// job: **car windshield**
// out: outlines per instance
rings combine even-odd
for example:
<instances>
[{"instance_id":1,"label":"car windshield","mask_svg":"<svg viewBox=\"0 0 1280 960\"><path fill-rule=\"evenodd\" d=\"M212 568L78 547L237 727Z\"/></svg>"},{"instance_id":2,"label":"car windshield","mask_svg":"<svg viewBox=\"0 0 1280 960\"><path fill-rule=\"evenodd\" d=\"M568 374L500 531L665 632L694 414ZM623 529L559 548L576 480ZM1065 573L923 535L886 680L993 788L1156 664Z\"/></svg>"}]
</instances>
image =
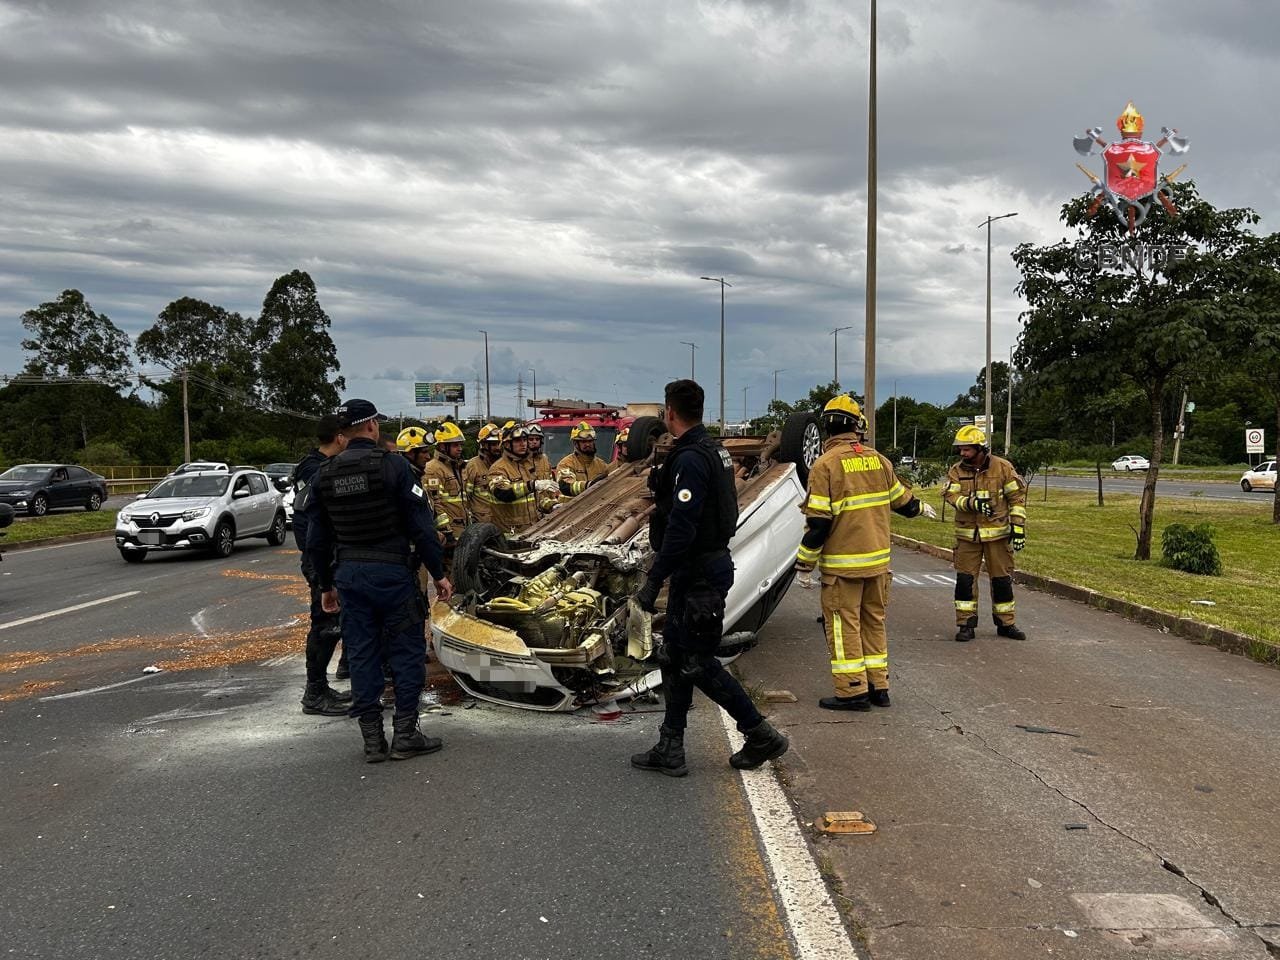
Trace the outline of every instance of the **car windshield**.
<instances>
[{"instance_id":1,"label":"car windshield","mask_svg":"<svg viewBox=\"0 0 1280 960\"><path fill-rule=\"evenodd\" d=\"M163 481L147 494L147 499L204 497L221 496L226 491L229 481L229 476L203 476L179 476Z\"/></svg>"},{"instance_id":2,"label":"car windshield","mask_svg":"<svg viewBox=\"0 0 1280 960\"><path fill-rule=\"evenodd\" d=\"M29 481L41 481L47 478L51 470L48 466L21 465L11 468L0 475L0 480Z\"/></svg>"},{"instance_id":3,"label":"car windshield","mask_svg":"<svg viewBox=\"0 0 1280 960\"><path fill-rule=\"evenodd\" d=\"M295 464L291 463L273 463L268 465L264 468L266 473L272 473L289 474L293 469Z\"/></svg>"}]
</instances>

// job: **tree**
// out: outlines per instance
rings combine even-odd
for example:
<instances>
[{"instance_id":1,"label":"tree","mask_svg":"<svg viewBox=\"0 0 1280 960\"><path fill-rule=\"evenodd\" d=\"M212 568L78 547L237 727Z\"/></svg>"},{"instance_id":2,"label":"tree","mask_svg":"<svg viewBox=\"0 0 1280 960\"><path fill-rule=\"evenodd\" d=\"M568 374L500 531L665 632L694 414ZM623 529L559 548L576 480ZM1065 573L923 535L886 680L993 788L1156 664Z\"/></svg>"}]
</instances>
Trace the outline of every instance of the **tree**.
<instances>
[{"instance_id":1,"label":"tree","mask_svg":"<svg viewBox=\"0 0 1280 960\"><path fill-rule=\"evenodd\" d=\"M156 323L137 337L136 352L143 361L163 364L171 369L199 368L219 376L234 378L236 387L252 389L255 373L251 344L252 326L242 315L190 297L183 297L168 304L158 316Z\"/></svg>"},{"instance_id":2,"label":"tree","mask_svg":"<svg viewBox=\"0 0 1280 960\"><path fill-rule=\"evenodd\" d=\"M44 303L22 315L22 325L34 336L21 342L22 349L33 352L25 367L28 372L47 377L92 377L117 388L126 385L132 368L129 359L129 338L106 315L95 312L79 290L70 289L62 291L57 300Z\"/></svg>"},{"instance_id":3,"label":"tree","mask_svg":"<svg viewBox=\"0 0 1280 960\"><path fill-rule=\"evenodd\" d=\"M1165 405L1180 381L1194 382L1221 364L1231 347L1226 338L1241 305L1236 258L1250 240L1246 227L1257 222L1257 215L1248 209L1215 209L1189 183L1170 186L1180 215L1174 219L1157 210L1138 228L1134 239L1147 244L1197 244L1200 250L1180 263L1112 272L1097 268L1090 259L1078 257L1076 246L1065 241L1042 248L1023 243L1012 254L1022 276L1017 290L1028 302L1017 354L1018 366L1079 396L1104 393L1126 382L1140 389L1146 401L1153 449L1141 500L1135 559L1150 559L1156 484L1163 453ZM1107 216L1087 217L1088 196L1064 204L1061 219L1076 230L1079 243L1118 243L1123 239L1117 224Z\"/></svg>"},{"instance_id":4,"label":"tree","mask_svg":"<svg viewBox=\"0 0 1280 960\"><path fill-rule=\"evenodd\" d=\"M1237 326L1235 339L1239 349L1240 367L1249 373L1270 401L1275 418L1275 456L1280 460L1280 376L1277 372L1277 359L1280 355L1280 235L1274 233L1251 244L1242 279L1246 299L1246 307ZM1280 524L1280 483L1277 483L1273 498L1273 524Z\"/></svg>"},{"instance_id":5,"label":"tree","mask_svg":"<svg viewBox=\"0 0 1280 960\"><path fill-rule=\"evenodd\" d=\"M259 365L261 386L266 400L276 407L317 416L336 408L345 380L340 376L330 379L340 368L334 343L329 333L330 319L321 307L314 282L306 272L295 270L276 279L264 300L261 314L254 327L254 340L265 345Z\"/></svg>"}]
</instances>

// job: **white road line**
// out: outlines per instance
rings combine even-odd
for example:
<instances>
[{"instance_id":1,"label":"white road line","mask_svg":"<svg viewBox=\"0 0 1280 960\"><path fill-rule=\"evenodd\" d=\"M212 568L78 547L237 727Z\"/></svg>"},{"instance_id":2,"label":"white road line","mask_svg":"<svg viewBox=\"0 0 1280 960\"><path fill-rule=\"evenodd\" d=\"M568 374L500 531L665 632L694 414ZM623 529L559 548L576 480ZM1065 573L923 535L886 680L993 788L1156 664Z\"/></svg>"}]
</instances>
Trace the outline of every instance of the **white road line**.
<instances>
[{"instance_id":1,"label":"white road line","mask_svg":"<svg viewBox=\"0 0 1280 960\"><path fill-rule=\"evenodd\" d=\"M795 943L797 960L846 960L857 955L808 848L789 802L773 769L767 765L755 771L741 771L742 781L788 926ZM726 712L717 710L734 751L741 747L743 738Z\"/></svg>"},{"instance_id":2,"label":"white road line","mask_svg":"<svg viewBox=\"0 0 1280 960\"><path fill-rule=\"evenodd\" d=\"M920 585L920 581L904 575L898 574L893 577L895 582L913 585Z\"/></svg>"},{"instance_id":3,"label":"white road line","mask_svg":"<svg viewBox=\"0 0 1280 960\"><path fill-rule=\"evenodd\" d=\"M928 574L926 577L934 582L950 586L954 586L955 581L953 577L947 575L935 574Z\"/></svg>"},{"instance_id":4,"label":"white road line","mask_svg":"<svg viewBox=\"0 0 1280 960\"><path fill-rule=\"evenodd\" d=\"M152 679L157 676L161 676L161 673L142 675L141 676L127 680L90 689L40 697L39 701L54 701L82 697L114 689L128 685Z\"/></svg>"},{"instance_id":5,"label":"white road line","mask_svg":"<svg viewBox=\"0 0 1280 960\"><path fill-rule=\"evenodd\" d=\"M141 591L135 590L55 610L2 624L0 624L0 630L5 630L10 628L44 620L57 616L93 607L99 605L138 595Z\"/></svg>"}]
</instances>

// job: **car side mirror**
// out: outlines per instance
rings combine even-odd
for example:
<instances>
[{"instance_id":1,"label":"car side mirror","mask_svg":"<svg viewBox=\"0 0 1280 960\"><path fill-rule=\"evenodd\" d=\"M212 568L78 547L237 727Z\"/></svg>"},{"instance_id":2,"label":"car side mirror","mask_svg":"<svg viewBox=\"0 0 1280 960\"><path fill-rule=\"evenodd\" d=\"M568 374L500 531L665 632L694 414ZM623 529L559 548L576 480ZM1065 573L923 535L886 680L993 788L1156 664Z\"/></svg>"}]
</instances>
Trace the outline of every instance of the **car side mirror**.
<instances>
[{"instance_id":1,"label":"car side mirror","mask_svg":"<svg viewBox=\"0 0 1280 960\"><path fill-rule=\"evenodd\" d=\"M292 485L287 478L279 478L273 481L275 486L279 491L284 492L290 489Z\"/></svg>"},{"instance_id":2,"label":"car side mirror","mask_svg":"<svg viewBox=\"0 0 1280 960\"><path fill-rule=\"evenodd\" d=\"M139 493L134 496L134 501L139 500L147 498L147 492L142 492L144 493Z\"/></svg>"},{"instance_id":3,"label":"car side mirror","mask_svg":"<svg viewBox=\"0 0 1280 960\"><path fill-rule=\"evenodd\" d=\"M233 499L241 499L250 496L251 492L248 488L242 487L233 490Z\"/></svg>"}]
</instances>

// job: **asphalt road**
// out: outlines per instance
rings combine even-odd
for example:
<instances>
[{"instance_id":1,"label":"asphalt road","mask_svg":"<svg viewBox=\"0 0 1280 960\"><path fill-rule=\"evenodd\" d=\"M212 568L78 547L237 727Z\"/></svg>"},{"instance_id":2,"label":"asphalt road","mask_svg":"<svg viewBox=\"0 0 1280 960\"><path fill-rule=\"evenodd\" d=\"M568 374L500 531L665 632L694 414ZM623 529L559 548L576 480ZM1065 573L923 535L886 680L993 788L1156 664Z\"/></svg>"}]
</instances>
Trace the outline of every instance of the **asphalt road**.
<instances>
[{"instance_id":1,"label":"asphalt road","mask_svg":"<svg viewBox=\"0 0 1280 960\"><path fill-rule=\"evenodd\" d=\"M693 773L684 781L633 771L626 758L654 742L659 717L644 703L618 722L524 713L482 704L426 715L423 727L446 740L442 753L407 762L365 765L354 723L301 715L303 590L292 551L244 545L225 562L174 553L126 566L108 540L18 552L5 561L0 595L0 916L8 955L36 958L313 957L565 958L569 957L776 958L793 956L737 773L727 767L728 741L713 711L696 709L688 741Z\"/></svg>"},{"instance_id":2,"label":"asphalt road","mask_svg":"<svg viewBox=\"0 0 1280 960\"><path fill-rule=\"evenodd\" d=\"M1157 497L1186 497L1248 501L1252 503L1271 503L1272 491L1260 491L1244 492L1237 483L1175 480L1162 477L1157 482ZM1126 493L1140 495L1144 479L1143 473L1107 475L1104 471L1103 478L1104 495L1108 493ZM1048 482L1051 489L1064 489L1097 492L1097 477L1061 476L1050 474ZM1031 487L1042 487L1044 483L1044 474L1033 479Z\"/></svg>"}]
</instances>

